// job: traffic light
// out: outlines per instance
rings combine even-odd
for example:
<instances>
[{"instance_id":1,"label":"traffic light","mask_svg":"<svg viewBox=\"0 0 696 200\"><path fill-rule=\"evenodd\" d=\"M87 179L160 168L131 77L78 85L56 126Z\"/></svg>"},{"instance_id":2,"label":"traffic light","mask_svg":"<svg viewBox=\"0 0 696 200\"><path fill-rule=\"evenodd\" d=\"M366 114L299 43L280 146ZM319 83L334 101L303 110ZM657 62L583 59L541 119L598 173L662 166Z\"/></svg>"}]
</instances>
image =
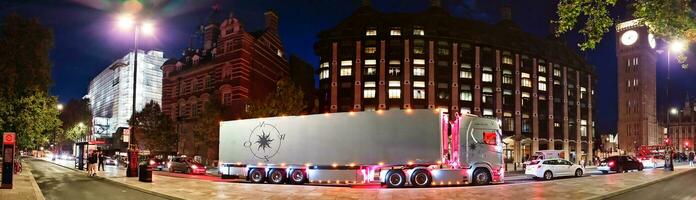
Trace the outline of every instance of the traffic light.
<instances>
[{"instance_id":1,"label":"traffic light","mask_svg":"<svg viewBox=\"0 0 696 200\"><path fill-rule=\"evenodd\" d=\"M670 139L669 138L665 138L664 141L665 144L668 145L670 144Z\"/></svg>"}]
</instances>

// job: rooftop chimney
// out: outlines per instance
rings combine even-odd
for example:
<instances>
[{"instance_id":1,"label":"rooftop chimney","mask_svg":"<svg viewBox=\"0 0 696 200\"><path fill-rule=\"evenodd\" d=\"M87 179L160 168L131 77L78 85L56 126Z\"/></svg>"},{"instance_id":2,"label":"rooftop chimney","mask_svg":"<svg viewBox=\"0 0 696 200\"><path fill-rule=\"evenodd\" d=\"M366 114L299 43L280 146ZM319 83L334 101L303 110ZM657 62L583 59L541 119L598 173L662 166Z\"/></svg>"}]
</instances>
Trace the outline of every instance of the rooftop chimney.
<instances>
[{"instance_id":1,"label":"rooftop chimney","mask_svg":"<svg viewBox=\"0 0 696 200\"><path fill-rule=\"evenodd\" d=\"M501 20L512 20L512 8L510 4L504 4L500 9L500 14Z\"/></svg>"},{"instance_id":2,"label":"rooftop chimney","mask_svg":"<svg viewBox=\"0 0 696 200\"><path fill-rule=\"evenodd\" d=\"M430 3L432 7L441 7L441 1L439 0L430 0Z\"/></svg>"},{"instance_id":3,"label":"rooftop chimney","mask_svg":"<svg viewBox=\"0 0 696 200\"><path fill-rule=\"evenodd\" d=\"M278 21L279 20L277 14L273 11L268 11L264 13L265 17L265 25L266 29L278 30Z\"/></svg>"}]
</instances>

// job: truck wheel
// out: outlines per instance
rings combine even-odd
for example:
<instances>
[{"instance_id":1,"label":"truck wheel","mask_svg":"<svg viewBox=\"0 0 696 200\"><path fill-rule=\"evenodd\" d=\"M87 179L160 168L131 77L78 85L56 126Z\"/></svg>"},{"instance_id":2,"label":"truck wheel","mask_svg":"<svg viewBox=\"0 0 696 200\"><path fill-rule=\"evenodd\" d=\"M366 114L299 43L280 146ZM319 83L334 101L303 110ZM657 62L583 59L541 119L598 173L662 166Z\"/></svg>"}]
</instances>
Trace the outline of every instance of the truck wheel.
<instances>
[{"instance_id":1,"label":"truck wheel","mask_svg":"<svg viewBox=\"0 0 696 200\"><path fill-rule=\"evenodd\" d=\"M304 170L298 169L296 169L292 171L290 175L290 183L300 185L305 183L307 179L307 176Z\"/></svg>"},{"instance_id":2,"label":"truck wheel","mask_svg":"<svg viewBox=\"0 0 696 200\"><path fill-rule=\"evenodd\" d=\"M250 170L249 175L249 181L251 181L253 183L263 183L266 177L265 176L265 171L264 169L254 168Z\"/></svg>"},{"instance_id":3,"label":"truck wheel","mask_svg":"<svg viewBox=\"0 0 696 200\"><path fill-rule=\"evenodd\" d=\"M490 184L491 180L491 176L489 172L485 169L483 168L479 168L475 170L473 174L473 184L478 185L485 185Z\"/></svg>"},{"instance_id":4,"label":"truck wheel","mask_svg":"<svg viewBox=\"0 0 696 200\"><path fill-rule=\"evenodd\" d=\"M268 180L266 180L270 183L275 184L281 184L285 183L286 179L286 173L284 170L280 169L272 169L269 174Z\"/></svg>"},{"instance_id":5,"label":"truck wheel","mask_svg":"<svg viewBox=\"0 0 696 200\"><path fill-rule=\"evenodd\" d=\"M403 187L405 183L405 176L403 172L399 170L391 170L387 173L386 178L386 183L387 187L392 188L394 188Z\"/></svg>"},{"instance_id":6,"label":"truck wheel","mask_svg":"<svg viewBox=\"0 0 696 200\"><path fill-rule=\"evenodd\" d=\"M544 173L544 180L549 180L553 179L553 173L551 171L547 171L545 172Z\"/></svg>"},{"instance_id":7,"label":"truck wheel","mask_svg":"<svg viewBox=\"0 0 696 200\"><path fill-rule=\"evenodd\" d=\"M418 169L413 172L411 176L411 184L416 187L427 187L431 185L432 181L432 177L428 171L424 169Z\"/></svg>"}]
</instances>

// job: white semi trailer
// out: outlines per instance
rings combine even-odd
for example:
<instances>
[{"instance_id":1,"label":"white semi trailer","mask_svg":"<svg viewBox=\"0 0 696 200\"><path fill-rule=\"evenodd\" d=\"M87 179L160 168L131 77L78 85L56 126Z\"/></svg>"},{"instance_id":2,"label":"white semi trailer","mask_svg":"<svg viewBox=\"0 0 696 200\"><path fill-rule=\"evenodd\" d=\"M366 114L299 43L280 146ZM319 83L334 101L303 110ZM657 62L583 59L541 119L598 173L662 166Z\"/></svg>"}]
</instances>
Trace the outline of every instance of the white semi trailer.
<instances>
[{"instance_id":1,"label":"white semi trailer","mask_svg":"<svg viewBox=\"0 0 696 200\"><path fill-rule=\"evenodd\" d=\"M219 169L223 178L240 178L254 183L297 184L313 183L318 184L366 184L378 182L389 187L451 185L500 183L504 181L504 175L500 126L497 120L469 115L457 115L451 121L447 113L434 110L390 110L382 111L353 112L238 120L221 122L219 151L220 163Z\"/></svg>"}]
</instances>

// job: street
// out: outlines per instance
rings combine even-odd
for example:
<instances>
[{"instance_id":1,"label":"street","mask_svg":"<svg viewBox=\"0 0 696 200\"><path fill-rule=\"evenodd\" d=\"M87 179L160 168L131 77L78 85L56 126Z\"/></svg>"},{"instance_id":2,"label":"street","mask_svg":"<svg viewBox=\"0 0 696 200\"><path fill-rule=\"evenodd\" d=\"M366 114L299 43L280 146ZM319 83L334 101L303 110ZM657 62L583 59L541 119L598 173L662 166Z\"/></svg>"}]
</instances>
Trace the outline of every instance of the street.
<instances>
[{"instance_id":1,"label":"street","mask_svg":"<svg viewBox=\"0 0 696 200\"><path fill-rule=\"evenodd\" d=\"M692 170L670 179L661 181L658 182L639 189L633 190L614 197L608 199L620 200L641 199L696 199L696 191L693 187L696 183L696 171Z\"/></svg>"},{"instance_id":2,"label":"street","mask_svg":"<svg viewBox=\"0 0 696 200\"><path fill-rule=\"evenodd\" d=\"M32 168L32 172L45 198L50 200L55 199L97 199L104 200L137 199L141 200L162 199L162 198L100 179L89 177L84 173L77 172L49 162L37 159L27 159Z\"/></svg>"}]
</instances>

